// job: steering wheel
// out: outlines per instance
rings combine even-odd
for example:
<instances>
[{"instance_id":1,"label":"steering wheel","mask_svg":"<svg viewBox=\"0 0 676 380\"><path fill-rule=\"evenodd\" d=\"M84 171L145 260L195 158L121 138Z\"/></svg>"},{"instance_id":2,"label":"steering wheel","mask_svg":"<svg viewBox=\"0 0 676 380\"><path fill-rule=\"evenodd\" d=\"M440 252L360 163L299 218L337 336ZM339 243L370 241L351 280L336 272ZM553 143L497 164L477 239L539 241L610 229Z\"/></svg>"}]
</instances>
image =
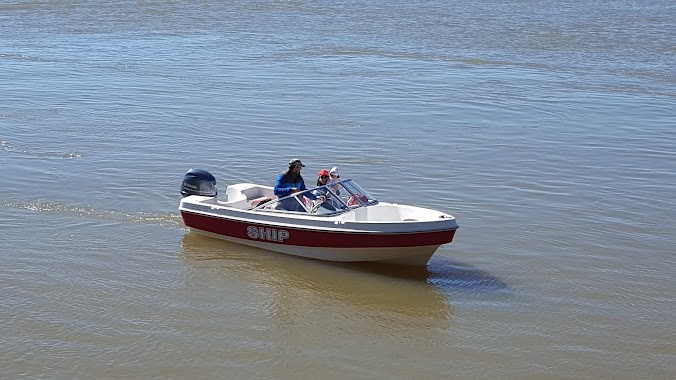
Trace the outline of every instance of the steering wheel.
<instances>
[{"instance_id":1,"label":"steering wheel","mask_svg":"<svg viewBox=\"0 0 676 380\"><path fill-rule=\"evenodd\" d=\"M319 208L327 199L327 197L323 195L319 195L314 201L313 199L312 205L310 209L310 213L316 213Z\"/></svg>"},{"instance_id":2,"label":"steering wheel","mask_svg":"<svg viewBox=\"0 0 676 380\"><path fill-rule=\"evenodd\" d=\"M322 201L318 199L313 201L312 206L310 210L310 213L316 213L320 206L322 205L323 201Z\"/></svg>"}]
</instances>

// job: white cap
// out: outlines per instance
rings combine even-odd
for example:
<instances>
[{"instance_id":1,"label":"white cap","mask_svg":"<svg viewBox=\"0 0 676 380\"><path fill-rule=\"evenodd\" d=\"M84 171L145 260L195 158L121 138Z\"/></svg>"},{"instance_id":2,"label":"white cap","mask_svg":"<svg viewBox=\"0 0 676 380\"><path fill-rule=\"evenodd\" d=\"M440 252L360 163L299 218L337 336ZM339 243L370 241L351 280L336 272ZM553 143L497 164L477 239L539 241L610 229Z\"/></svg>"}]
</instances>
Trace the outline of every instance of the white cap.
<instances>
[{"instance_id":1,"label":"white cap","mask_svg":"<svg viewBox=\"0 0 676 380\"><path fill-rule=\"evenodd\" d=\"M332 175L339 175L338 170L336 166L335 166L331 168L329 172L331 176Z\"/></svg>"}]
</instances>

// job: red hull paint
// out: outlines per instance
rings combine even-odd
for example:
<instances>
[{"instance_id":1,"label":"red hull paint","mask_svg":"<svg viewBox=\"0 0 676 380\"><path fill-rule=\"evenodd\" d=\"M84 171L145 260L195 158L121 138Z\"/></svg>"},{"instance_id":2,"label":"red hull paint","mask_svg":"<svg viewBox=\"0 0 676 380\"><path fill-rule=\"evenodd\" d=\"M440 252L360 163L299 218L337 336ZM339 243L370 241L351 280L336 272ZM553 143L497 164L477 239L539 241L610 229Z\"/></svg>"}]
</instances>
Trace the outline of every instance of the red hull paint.
<instances>
[{"instance_id":1,"label":"red hull paint","mask_svg":"<svg viewBox=\"0 0 676 380\"><path fill-rule=\"evenodd\" d=\"M413 247L439 245L451 242L455 233L454 229L440 231L390 234L386 233L376 233L342 232L311 230L298 228L272 228L268 225L263 224L235 221L187 212L181 212L185 225L192 228L217 234L242 239L294 246L334 248L364 248Z\"/></svg>"}]
</instances>

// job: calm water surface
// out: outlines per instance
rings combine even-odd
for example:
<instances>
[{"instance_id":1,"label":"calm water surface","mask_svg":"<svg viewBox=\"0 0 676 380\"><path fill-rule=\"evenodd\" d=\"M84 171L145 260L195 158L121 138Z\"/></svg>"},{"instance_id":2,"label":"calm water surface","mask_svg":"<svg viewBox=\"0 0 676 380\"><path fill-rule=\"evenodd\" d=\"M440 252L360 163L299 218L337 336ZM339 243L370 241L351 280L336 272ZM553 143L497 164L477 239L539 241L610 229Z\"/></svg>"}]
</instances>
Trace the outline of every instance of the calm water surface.
<instances>
[{"instance_id":1,"label":"calm water surface","mask_svg":"<svg viewBox=\"0 0 676 380\"><path fill-rule=\"evenodd\" d=\"M675 378L676 369L676 288L673 226L676 221L676 2L663 0L594 2L510 1L426 1L354 2L350 1L76 2L11 1L0 4L0 282L0 374L4 378L480 378ZM192 166L207 169L216 176L222 191L228 183L248 181L271 184L291 156L304 159L306 181L313 184L317 171L336 165L381 200L431 207L456 215L461 226L454 242L441 248L426 268L417 270L367 265L342 265L299 259L188 234L177 211L181 177Z\"/></svg>"}]
</instances>

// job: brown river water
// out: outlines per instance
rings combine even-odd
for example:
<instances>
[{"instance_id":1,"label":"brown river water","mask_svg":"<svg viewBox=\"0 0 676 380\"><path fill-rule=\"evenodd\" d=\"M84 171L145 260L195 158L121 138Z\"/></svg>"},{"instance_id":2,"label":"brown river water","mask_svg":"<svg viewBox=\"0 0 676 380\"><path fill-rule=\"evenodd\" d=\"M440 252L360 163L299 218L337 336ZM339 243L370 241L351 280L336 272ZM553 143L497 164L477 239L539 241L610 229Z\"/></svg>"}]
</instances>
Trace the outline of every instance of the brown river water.
<instances>
[{"instance_id":1,"label":"brown river water","mask_svg":"<svg viewBox=\"0 0 676 380\"><path fill-rule=\"evenodd\" d=\"M336 379L446 378L669 379L676 377L676 205L676 4L666 0L591 2L511 1L423 1L357 2L346 1L76 2L17 1L0 3L0 343L0 378L7 379L179 378ZM314 184L318 170L335 166L381 200L438 209L456 216L460 226L454 242L441 247L426 268L317 262L236 245L188 233L177 210L182 176L191 167L205 168L216 176L221 193L230 182L271 184L292 156L303 159L305 181Z\"/></svg>"}]
</instances>

